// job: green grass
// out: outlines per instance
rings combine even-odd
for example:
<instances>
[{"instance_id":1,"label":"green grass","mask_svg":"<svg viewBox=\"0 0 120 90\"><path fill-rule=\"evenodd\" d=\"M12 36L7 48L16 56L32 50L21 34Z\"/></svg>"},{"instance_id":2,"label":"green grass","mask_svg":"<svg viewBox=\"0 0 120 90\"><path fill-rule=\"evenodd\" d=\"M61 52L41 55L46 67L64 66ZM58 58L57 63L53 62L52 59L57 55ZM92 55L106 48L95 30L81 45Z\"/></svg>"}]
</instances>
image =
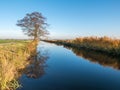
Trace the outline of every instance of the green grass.
<instances>
[{"instance_id":1,"label":"green grass","mask_svg":"<svg viewBox=\"0 0 120 90\"><path fill-rule=\"evenodd\" d=\"M15 39L17 40L13 39L0 39L0 44L7 43L24 43L32 41L30 40L19 40Z\"/></svg>"}]
</instances>

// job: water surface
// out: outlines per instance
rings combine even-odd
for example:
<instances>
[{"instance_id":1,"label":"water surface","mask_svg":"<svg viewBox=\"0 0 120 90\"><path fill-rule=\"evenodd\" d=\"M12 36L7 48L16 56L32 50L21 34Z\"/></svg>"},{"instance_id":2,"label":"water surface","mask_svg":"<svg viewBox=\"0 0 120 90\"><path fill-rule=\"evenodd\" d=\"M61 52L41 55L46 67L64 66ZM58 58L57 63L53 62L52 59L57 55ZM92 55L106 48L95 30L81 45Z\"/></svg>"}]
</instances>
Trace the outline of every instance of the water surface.
<instances>
[{"instance_id":1,"label":"water surface","mask_svg":"<svg viewBox=\"0 0 120 90\"><path fill-rule=\"evenodd\" d=\"M21 77L19 80L22 86L23 87L17 90L120 90L120 72L119 68L120 66L120 62L119 58L113 58L106 55L99 54L92 51L81 50L70 48L65 47L61 46L56 46L58 45L42 42L41 41L38 47L39 55L39 60L32 63L26 68L25 72Z\"/></svg>"}]
</instances>

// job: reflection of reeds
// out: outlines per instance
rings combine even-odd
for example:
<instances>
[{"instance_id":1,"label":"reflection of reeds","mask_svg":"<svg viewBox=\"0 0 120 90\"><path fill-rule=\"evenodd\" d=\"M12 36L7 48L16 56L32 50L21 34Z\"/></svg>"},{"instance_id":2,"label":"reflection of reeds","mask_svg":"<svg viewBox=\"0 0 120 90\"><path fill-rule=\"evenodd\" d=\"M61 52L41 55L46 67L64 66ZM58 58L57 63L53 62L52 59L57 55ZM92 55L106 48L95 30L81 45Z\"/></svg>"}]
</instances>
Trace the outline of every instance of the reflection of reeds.
<instances>
[{"instance_id":1,"label":"reflection of reeds","mask_svg":"<svg viewBox=\"0 0 120 90\"><path fill-rule=\"evenodd\" d=\"M30 57L30 52L31 54L33 47L34 49L35 43L36 42L33 42L28 44L26 43L20 43L8 44L0 45L0 86L1 90L12 90L18 88L20 86L18 82L16 81L17 79L20 75L20 71L26 67L29 63L27 59Z\"/></svg>"},{"instance_id":2,"label":"reflection of reeds","mask_svg":"<svg viewBox=\"0 0 120 90\"><path fill-rule=\"evenodd\" d=\"M74 40L44 40L51 43L55 43L59 45L63 45L64 47L72 50L76 55L84 58L89 60L90 61L98 63L104 66L108 66L112 67L116 69L120 69L120 55L119 57L120 53L120 40L116 39L112 39L107 37L100 37L102 38L94 37L87 37L83 38L77 38Z\"/></svg>"},{"instance_id":3,"label":"reflection of reeds","mask_svg":"<svg viewBox=\"0 0 120 90\"><path fill-rule=\"evenodd\" d=\"M115 56L119 56L120 54L120 40L118 39L114 39L104 36L106 37L97 38L99 37L91 37L77 38L73 40L53 40L55 41L51 40L46 40L44 41L60 44L70 46L78 48L85 48L96 51L101 52L105 52L103 53L109 54Z\"/></svg>"},{"instance_id":4,"label":"reflection of reeds","mask_svg":"<svg viewBox=\"0 0 120 90\"><path fill-rule=\"evenodd\" d=\"M85 49L81 49L73 48L69 47L69 49L71 49L76 55L84 58L92 62L99 63L100 65L114 67L112 68L119 69L120 69L120 58L118 57L112 57L108 55L107 55L97 52Z\"/></svg>"}]
</instances>

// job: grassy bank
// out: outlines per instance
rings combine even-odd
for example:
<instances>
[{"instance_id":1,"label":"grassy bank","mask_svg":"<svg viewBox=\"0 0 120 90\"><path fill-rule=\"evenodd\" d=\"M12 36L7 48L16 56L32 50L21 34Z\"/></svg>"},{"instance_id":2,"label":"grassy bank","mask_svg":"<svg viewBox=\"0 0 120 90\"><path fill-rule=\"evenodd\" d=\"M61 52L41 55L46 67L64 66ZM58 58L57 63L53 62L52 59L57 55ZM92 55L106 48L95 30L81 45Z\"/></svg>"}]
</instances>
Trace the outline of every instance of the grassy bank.
<instances>
[{"instance_id":1,"label":"grassy bank","mask_svg":"<svg viewBox=\"0 0 120 90\"><path fill-rule=\"evenodd\" d=\"M114 39L107 37L99 37L101 38L95 37L86 37L82 38L77 38L73 40L45 40L45 41L58 44L69 46L77 48L85 48L90 50L94 50L95 51L104 53L109 54L115 56L119 56L120 54L120 40L118 39Z\"/></svg>"},{"instance_id":2,"label":"grassy bank","mask_svg":"<svg viewBox=\"0 0 120 90\"><path fill-rule=\"evenodd\" d=\"M21 40L17 41L19 40L15 41L17 40L13 41L15 40L11 41L10 43L10 41L8 42L9 41L3 41L6 42L3 44L4 43L0 44L0 90L14 90L19 87L20 87L20 85L17 80L21 75L22 74L22 70L29 65L30 61L28 61L28 59L30 56L33 49L32 48L33 46L34 48L36 44L33 44L36 42L23 41L25 40L21 41L23 40L19 41ZM4 44L6 43L7 42L7 43L8 44Z\"/></svg>"}]
</instances>

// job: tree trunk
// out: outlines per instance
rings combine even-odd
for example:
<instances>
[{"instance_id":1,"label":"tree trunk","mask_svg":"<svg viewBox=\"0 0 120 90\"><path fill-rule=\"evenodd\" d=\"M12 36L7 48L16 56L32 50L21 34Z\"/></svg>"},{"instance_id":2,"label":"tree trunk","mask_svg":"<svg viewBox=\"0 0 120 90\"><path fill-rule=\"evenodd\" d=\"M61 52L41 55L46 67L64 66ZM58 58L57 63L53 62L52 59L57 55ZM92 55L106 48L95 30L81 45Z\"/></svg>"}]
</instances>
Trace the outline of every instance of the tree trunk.
<instances>
[{"instance_id":1,"label":"tree trunk","mask_svg":"<svg viewBox=\"0 0 120 90\"><path fill-rule=\"evenodd\" d=\"M35 33L34 31L35 35L34 36L34 40L37 40L38 42L39 38L38 33L39 29L39 25L35 25Z\"/></svg>"}]
</instances>

